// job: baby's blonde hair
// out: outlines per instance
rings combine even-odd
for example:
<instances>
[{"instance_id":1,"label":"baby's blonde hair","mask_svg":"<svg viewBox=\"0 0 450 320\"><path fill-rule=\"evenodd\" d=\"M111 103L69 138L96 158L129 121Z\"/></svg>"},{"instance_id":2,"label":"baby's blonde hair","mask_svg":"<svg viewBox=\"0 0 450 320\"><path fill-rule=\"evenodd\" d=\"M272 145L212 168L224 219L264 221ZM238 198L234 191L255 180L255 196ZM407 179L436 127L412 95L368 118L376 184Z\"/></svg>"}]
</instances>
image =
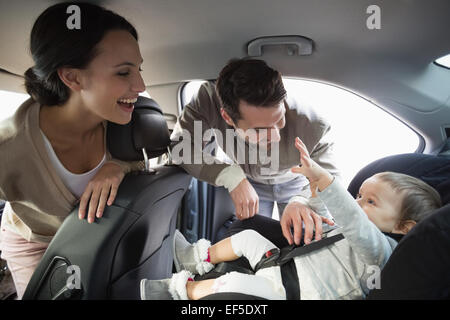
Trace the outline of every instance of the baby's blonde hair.
<instances>
[{"instance_id":1,"label":"baby's blonde hair","mask_svg":"<svg viewBox=\"0 0 450 320\"><path fill-rule=\"evenodd\" d=\"M428 216L428 214L442 206L440 195L434 188L417 178L404 174L392 172L383 172L376 175L381 180L387 183L397 192L403 197L401 207L400 221L412 220L418 223Z\"/></svg>"}]
</instances>

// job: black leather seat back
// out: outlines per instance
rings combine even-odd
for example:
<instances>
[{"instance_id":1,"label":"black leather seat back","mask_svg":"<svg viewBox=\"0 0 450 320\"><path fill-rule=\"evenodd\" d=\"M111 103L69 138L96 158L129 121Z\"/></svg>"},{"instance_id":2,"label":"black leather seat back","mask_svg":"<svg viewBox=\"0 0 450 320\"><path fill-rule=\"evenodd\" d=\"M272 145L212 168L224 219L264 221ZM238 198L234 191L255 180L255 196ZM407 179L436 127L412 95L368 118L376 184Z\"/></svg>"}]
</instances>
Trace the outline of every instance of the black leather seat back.
<instances>
[{"instance_id":1,"label":"black leather seat back","mask_svg":"<svg viewBox=\"0 0 450 320\"><path fill-rule=\"evenodd\" d=\"M171 277L173 260L171 244L176 225L178 209L192 177L179 167L162 166L155 169L155 173L141 172L133 172L126 175L119 188L114 204L106 208L102 218L89 225L86 220L79 221L77 213L78 207L68 216L54 237L30 281L23 299L140 299L139 283L142 278L155 279ZM114 157L122 160L133 161L144 159L140 148L145 147L150 158L164 154L169 142L169 132L161 111L155 102L151 99L140 97L133 113L132 121L128 125L122 126L108 124L107 136L108 144Z\"/></svg>"}]
</instances>

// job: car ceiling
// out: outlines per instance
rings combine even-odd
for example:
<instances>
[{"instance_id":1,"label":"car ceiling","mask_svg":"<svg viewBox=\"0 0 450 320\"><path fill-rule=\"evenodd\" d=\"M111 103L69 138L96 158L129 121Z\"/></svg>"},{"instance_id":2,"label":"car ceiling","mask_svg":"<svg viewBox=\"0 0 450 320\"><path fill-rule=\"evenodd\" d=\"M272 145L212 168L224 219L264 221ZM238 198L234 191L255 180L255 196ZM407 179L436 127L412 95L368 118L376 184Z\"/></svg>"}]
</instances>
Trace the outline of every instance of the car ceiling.
<instances>
[{"instance_id":1,"label":"car ceiling","mask_svg":"<svg viewBox=\"0 0 450 320\"><path fill-rule=\"evenodd\" d=\"M239 1L195 0L186 1L174 0L139 0L117 1L96 1L127 18L138 30L141 53L144 59L143 76L149 90L161 95L162 99L173 106L165 96L179 87L180 82L195 79L214 79L229 58L246 56L249 41L262 36L298 35L312 39L314 43L313 55L307 56L287 56L285 47L264 47L262 58L287 76L312 79L329 83L348 89L376 103L403 120L430 141L429 153L444 140L443 128L450 123L450 107L450 70L438 66L432 63L436 58L450 53L450 0L399 0L395 1L355 0L336 1L332 0L243 0ZM8 72L0 73L0 89L23 90L22 79L13 75L22 75L26 69L33 65L28 49L29 34L34 21L45 8L59 1L12 1L0 0L0 38L3 44L0 54L0 68ZM369 30L365 24L369 15L366 11L369 5L378 5L381 10L381 30Z\"/></svg>"}]
</instances>

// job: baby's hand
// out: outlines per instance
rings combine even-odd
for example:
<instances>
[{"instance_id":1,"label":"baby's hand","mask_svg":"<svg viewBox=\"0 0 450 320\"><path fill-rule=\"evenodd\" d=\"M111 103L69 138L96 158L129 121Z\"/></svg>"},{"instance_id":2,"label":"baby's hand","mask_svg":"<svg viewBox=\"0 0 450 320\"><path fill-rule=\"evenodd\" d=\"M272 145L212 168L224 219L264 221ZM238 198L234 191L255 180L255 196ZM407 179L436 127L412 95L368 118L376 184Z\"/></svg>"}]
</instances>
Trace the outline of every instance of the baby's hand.
<instances>
[{"instance_id":1,"label":"baby's hand","mask_svg":"<svg viewBox=\"0 0 450 320\"><path fill-rule=\"evenodd\" d=\"M326 170L319 166L315 161L311 159L307 149L303 142L297 137L295 140L295 147L299 150L300 154L300 165L292 168L291 167L291 172L303 174L310 181L310 185L314 187L313 194L317 186L321 192L325 188L331 183L333 178L331 174Z\"/></svg>"}]
</instances>

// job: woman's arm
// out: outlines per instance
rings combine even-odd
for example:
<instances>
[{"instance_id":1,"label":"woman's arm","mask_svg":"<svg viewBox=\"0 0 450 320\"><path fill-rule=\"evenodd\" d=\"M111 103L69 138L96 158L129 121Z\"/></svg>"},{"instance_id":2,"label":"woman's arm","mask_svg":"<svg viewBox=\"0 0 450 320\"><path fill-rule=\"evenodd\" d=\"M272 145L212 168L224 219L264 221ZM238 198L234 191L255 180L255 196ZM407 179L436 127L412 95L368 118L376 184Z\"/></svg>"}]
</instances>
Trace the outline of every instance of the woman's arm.
<instances>
[{"instance_id":1,"label":"woman's arm","mask_svg":"<svg viewBox=\"0 0 450 320\"><path fill-rule=\"evenodd\" d=\"M88 223L94 222L95 217L100 218L103 214L106 204L109 206L113 204L119 186L125 175L123 168L114 163L110 162L104 164L90 181L80 199L79 212L79 219L85 219L84 218L88 209L87 217ZM86 207L89 201L89 208Z\"/></svg>"},{"instance_id":2,"label":"woman's arm","mask_svg":"<svg viewBox=\"0 0 450 320\"><path fill-rule=\"evenodd\" d=\"M84 219L87 210L87 218L89 223L94 222L95 217L100 218L102 217L106 205L112 205L116 197L118 188L124 177L128 172L141 170L144 166L142 161L127 162L111 158L99 169L99 170L89 183L80 199L79 212L79 219ZM89 201L89 208L86 207Z\"/></svg>"},{"instance_id":3,"label":"woman's arm","mask_svg":"<svg viewBox=\"0 0 450 320\"><path fill-rule=\"evenodd\" d=\"M112 158L106 161L106 163L113 163L118 165L122 170L125 175L130 172L143 170L145 166L144 165L143 161L132 161L128 162L119 160L117 159Z\"/></svg>"}]
</instances>

